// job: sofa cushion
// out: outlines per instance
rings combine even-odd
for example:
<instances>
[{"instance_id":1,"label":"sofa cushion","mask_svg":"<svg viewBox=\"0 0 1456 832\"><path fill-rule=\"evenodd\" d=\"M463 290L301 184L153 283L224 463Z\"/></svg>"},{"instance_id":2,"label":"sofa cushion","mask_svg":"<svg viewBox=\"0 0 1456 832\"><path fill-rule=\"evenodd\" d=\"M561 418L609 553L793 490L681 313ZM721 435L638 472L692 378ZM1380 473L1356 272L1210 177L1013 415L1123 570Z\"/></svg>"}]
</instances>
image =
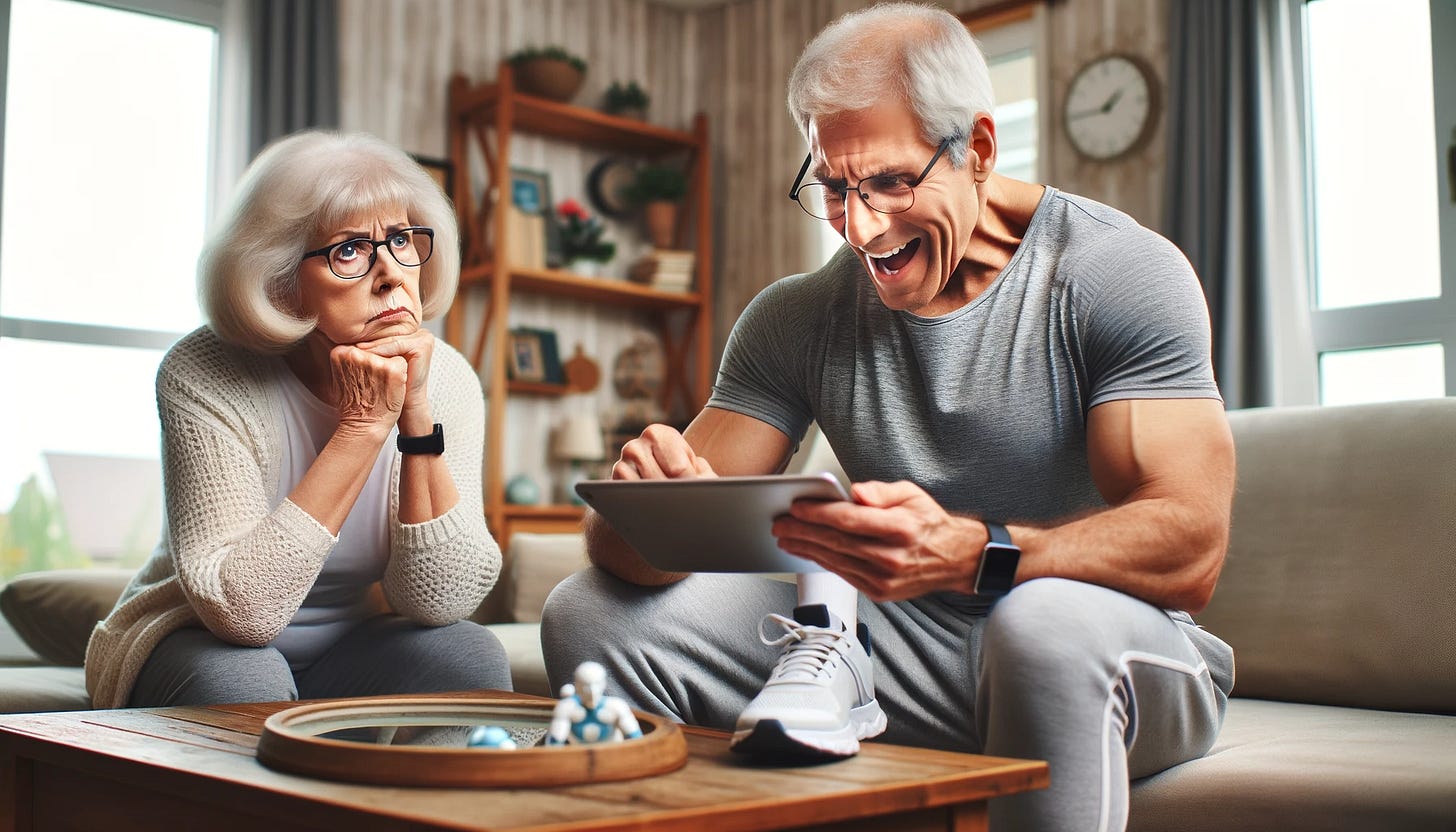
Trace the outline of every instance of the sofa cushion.
<instances>
[{"instance_id":1,"label":"sofa cushion","mask_svg":"<svg viewBox=\"0 0 1456 832\"><path fill-rule=\"evenodd\" d=\"M46 662L69 667L80 667L83 663L87 644L95 624L108 614L135 572L129 569L70 569L35 572L16 576L0 592L0 611L27 646Z\"/></svg>"},{"instance_id":2,"label":"sofa cushion","mask_svg":"<svg viewBox=\"0 0 1456 832\"><path fill-rule=\"evenodd\" d=\"M502 591L507 620L513 622L539 622L546 598L555 586L574 572L587 566L583 534L551 534L516 532L510 538L504 575L497 591Z\"/></svg>"},{"instance_id":3,"label":"sofa cushion","mask_svg":"<svg viewBox=\"0 0 1456 832\"><path fill-rule=\"evenodd\" d=\"M540 638L540 625L536 623L498 623L488 625L489 630L501 641L507 655L512 675L513 689L517 692L556 698L547 678Z\"/></svg>"},{"instance_id":4,"label":"sofa cushion","mask_svg":"<svg viewBox=\"0 0 1456 832\"><path fill-rule=\"evenodd\" d=\"M1456 713L1456 515L1456 470L1451 449L1456 446L1456 398L1341 407L1257 409L1228 413L1237 445L1238 477L1229 554L1210 606L1197 616L1199 622L1233 646L1237 662L1235 696L1398 710Z\"/></svg>"},{"instance_id":5,"label":"sofa cushion","mask_svg":"<svg viewBox=\"0 0 1456 832\"><path fill-rule=\"evenodd\" d=\"M1134 783L1129 832L1224 832L1228 830L1290 832L1381 829L1414 832L1456 829L1456 717L1401 713L1233 698L1230 702L1224 727L1214 748L1206 756Z\"/></svg>"},{"instance_id":6,"label":"sofa cushion","mask_svg":"<svg viewBox=\"0 0 1456 832\"><path fill-rule=\"evenodd\" d=\"M91 704L84 684L84 671L79 667L0 667L0 713L26 713L91 709Z\"/></svg>"}]
</instances>

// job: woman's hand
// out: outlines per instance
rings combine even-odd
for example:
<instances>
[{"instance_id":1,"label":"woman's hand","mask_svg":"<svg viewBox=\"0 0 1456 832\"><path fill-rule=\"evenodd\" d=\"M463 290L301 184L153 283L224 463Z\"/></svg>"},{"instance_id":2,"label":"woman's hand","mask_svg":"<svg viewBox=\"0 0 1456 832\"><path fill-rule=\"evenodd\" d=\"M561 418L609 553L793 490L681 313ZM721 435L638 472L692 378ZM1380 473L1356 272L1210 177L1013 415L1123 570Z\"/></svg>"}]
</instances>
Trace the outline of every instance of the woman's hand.
<instances>
[{"instance_id":1,"label":"woman's hand","mask_svg":"<svg viewBox=\"0 0 1456 832\"><path fill-rule=\"evenodd\" d=\"M385 356L351 345L339 345L330 350L330 363L334 381L338 391L339 428L383 436L398 422L406 402L408 378L408 360L401 356Z\"/></svg>"},{"instance_id":2,"label":"woman's hand","mask_svg":"<svg viewBox=\"0 0 1456 832\"><path fill-rule=\"evenodd\" d=\"M379 357L388 359L403 358L407 368L407 382L402 411L400 417L401 431L407 435L422 435L429 432L433 423L428 397L428 378L435 340L434 335L428 330L421 328L407 335L398 335L376 341L362 342L356 345L358 349Z\"/></svg>"}]
</instances>

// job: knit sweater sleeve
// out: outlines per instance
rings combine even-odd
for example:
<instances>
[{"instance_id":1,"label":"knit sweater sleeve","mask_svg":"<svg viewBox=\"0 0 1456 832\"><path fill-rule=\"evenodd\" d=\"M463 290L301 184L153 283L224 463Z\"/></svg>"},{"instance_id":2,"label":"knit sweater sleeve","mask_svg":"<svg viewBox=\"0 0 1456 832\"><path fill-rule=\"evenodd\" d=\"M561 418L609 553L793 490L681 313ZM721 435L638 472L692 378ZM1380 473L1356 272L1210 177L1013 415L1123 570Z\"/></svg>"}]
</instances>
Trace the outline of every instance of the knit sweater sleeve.
<instances>
[{"instance_id":1,"label":"knit sweater sleeve","mask_svg":"<svg viewBox=\"0 0 1456 832\"><path fill-rule=\"evenodd\" d=\"M202 330L172 348L159 370L157 383L168 526L176 572L186 597L205 626L219 638L242 645L261 646L270 642L286 627L314 583L337 538L289 499L271 507L270 496L276 488L276 415L269 411L259 368Z\"/></svg>"},{"instance_id":2,"label":"knit sweater sleeve","mask_svg":"<svg viewBox=\"0 0 1456 832\"><path fill-rule=\"evenodd\" d=\"M484 402L478 377L463 356L441 341L435 347L430 376L431 407L437 421L443 425L445 439L445 461L458 492L459 503L439 517L419 524L403 524L398 521L399 492L397 478L391 501L391 553L382 583L386 600L396 612L424 625L436 626L452 623L472 614L496 582L501 567L501 553L485 523L482 498L482 478L484 435Z\"/></svg>"}]
</instances>

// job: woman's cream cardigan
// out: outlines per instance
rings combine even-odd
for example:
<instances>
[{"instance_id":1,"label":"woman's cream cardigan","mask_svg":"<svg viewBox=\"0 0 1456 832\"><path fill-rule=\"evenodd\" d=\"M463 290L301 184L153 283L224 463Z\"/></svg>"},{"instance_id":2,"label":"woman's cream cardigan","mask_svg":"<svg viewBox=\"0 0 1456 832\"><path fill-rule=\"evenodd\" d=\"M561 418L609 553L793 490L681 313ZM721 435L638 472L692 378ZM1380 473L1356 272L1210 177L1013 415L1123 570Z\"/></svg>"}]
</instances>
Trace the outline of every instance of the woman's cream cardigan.
<instances>
[{"instance_id":1,"label":"woman's cream cardigan","mask_svg":"<svg viewBox=\"0 0 1456 832\"><path fill-rule=\"evenodd\" d=\"M307 595L338 538L296 505L277 493L282 448L280 375L289 371L281 358L258 355L225 344L205 326L177 341L162 361L156 384L161 423L166 515L162 541L131 582L108 617L97 625L88 644L85 666L86 684L95 708L125 707L139 672L158 642L179 628L202 625L226 642L249 646L266 646L285 628ZM440 517L420 524L398 523L399 456L392 470L390 556L381 584L385 601L397 613L424 625L438 626L464 619L476 609L498 577L502 556L485 523L481 497L484 403L477 376L457 351L440 341L435 347L430 373L430 398L434 419L445 426L445 459L459 493L459 504Z\"/></svg>"}]
</instances>

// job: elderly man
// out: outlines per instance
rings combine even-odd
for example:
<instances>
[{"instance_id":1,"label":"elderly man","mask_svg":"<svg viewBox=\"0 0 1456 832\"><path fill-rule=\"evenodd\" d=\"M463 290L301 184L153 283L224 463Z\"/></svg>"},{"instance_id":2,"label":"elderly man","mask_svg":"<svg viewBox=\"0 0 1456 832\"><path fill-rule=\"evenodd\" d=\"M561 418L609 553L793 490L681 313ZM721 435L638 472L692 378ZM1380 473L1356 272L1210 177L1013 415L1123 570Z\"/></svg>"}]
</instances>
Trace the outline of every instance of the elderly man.
<instances>
[{"instance_id":1,"label":"elderly man","mask_svg":"<svg viewBox=\"0 0 1456 832\"><path fill-rule=\"evenodd\" d=\"M657 573L594 515L587 523L592 569L560 587L548 603L544 636L551 673L558 681L585 657L603 661L636 705L693 723L735 728L734 748L756 754L838 757L882 731L888 741L1050 761L1050 789L992 802L993 823L1007 829L1121 829L1126 823L1129 781L1201 755L1215 741L1232 681L1232 651L1190 619L1210 599L1227 544L1234 467L1232 443L1211 369L1207 314L1196 276L1174 246L1112 207L996 174L996 131L986 62L959 20L939 9L893 3L836 20L807 46L790 79L788 105L810 148L791 193L805 211L831 224L847 244L817 272L780 279L757 296L733 329L712 398L683 434L657 425L626 446L612 476L628 480L779 472L812 421L818 423L854 484L847 503L799 503L773 526L781 547L827 568L795 587L761 577ZM781 637L753 639L754 621L765 614Z\"/></svg>"}]
</instances>

